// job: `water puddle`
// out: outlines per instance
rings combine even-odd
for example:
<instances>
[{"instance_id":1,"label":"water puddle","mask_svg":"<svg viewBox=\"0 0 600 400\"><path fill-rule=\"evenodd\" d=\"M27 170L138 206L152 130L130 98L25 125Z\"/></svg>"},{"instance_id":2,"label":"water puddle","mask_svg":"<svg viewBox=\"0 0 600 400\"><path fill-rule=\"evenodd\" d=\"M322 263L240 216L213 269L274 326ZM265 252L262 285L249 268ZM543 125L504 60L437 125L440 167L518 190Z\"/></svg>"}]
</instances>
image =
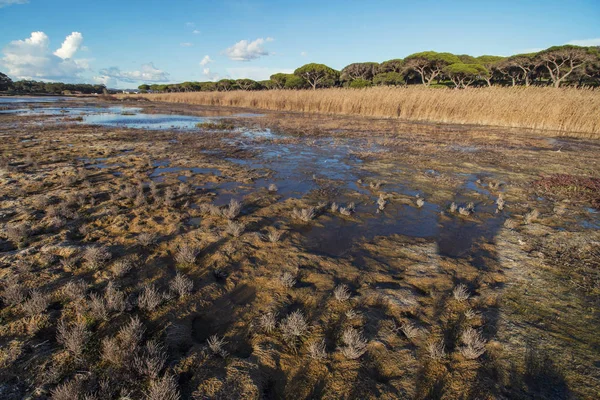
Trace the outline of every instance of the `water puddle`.
<instances>
[{"instance_id":1,"label":"water puddle","mask_svg":"<svg viewBox=\"0 0 600 400\"><path fill-rule=\"evenodd\" d=\"M40 97L14 96L0 96L0 104L10 104L33 103L51 103L56 102L69 101L71 98L63 97L46 96Z\"/></svg>"}]
</instances>

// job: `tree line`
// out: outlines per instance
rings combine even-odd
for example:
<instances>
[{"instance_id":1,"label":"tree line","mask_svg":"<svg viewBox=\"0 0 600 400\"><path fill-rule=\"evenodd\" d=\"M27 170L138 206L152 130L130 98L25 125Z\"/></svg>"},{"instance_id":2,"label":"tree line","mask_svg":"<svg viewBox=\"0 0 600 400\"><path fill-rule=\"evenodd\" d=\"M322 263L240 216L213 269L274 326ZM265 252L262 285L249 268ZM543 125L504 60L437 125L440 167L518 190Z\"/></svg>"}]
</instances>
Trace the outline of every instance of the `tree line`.
<instances>
[{"instance_id":1,"label":"tree line","mask_svg":"<svg viewBox=\"0 0 600 400\"><path fill-rule=\"evenodd\" d=\"M22 80L13 82L8 76L0 72L0 91L3 92L23 94L51 94L55 95L64 94L103 94L108 92L105 85L98 84L94 85L90 84L70 84L58 82L46 82L30 80Z\"/></svg>"},{"instance_id":2,"label":"tree line","mask_svg":"<svg viewBox=\"0 0 600 400\"><path fill-rule=\"evenodd\" d=\"M292 74L278 73L270 76L270 80L258 81L247 79L222 79L216 82L186 82L174 84L143 84L137 88L143 92L175 92L292 89L339 87L361 88L372 86L395 86L420 84L426 86L442 86L460 88L497 85L510 86L525 86L538 85L559 87L564 85L577 86L600 86L600 47L585 47L569 45L551 47L543 51L506 57L485 55L477 57L442 52L428 51L412 54L403 59L393 59L381 63L373 62L353 63L338 71L323 64L311 63L298 68ZM0 73L0 91L19 93L69 94L73 93L92 94L108 93L105 85L77 84L68 84L57 82L42 82L27 80L12 82L8 76Z\"/></svg>"},{"instance_id":3,"label":"tree line","mask_svg":"<svg viewBox=\"0 0 600 400\"><path fill-rule=\"evenodd\" d=\"M559 87L564 85L579 86L600 86L600 47L585 47L569 45L551 47L536 53L520 54L507 57L485 55L477 57L442 52L428 51L412 54L403 59L393 59L381 63L373 62L353 63L338 71L323 64L311 63L296 69L293 74L278 73L270 76L270 80L258 81L247 79L222 79L216 82L185 82L176 84L148 85L140 85L138 89L144 92L179 92L212 91L325 88L330 87L341 87L360 88L379 85L392 86L419 84L426 86L443 86L459 88L499 85L508 86L525 86L538 85Z\"/></svg>"}]
</instances>

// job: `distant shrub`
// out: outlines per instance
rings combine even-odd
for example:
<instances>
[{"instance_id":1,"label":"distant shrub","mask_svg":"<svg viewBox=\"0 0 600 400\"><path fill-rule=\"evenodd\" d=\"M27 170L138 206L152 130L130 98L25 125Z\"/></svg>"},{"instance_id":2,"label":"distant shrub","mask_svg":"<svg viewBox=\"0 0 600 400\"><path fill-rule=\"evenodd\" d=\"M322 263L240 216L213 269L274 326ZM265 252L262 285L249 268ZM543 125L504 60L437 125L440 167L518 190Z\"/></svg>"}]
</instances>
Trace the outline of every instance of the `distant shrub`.
<instances>
[{"instance_id":1,"label":"distant shrub","mask_svg":"<svg viewBox=\"0 0 600 400\"><path fill-rule=\"evenodd\" d=\"M30 228L29 224L25 223L18 224L10 224L5 226L3 230L4 232L4 236L16 246L21 248L26 242L29 237L30 233Z\"/></svg>"},{"instance_id":2,"label":"distant shrub","mask_svg":"<svg viewBox=\"0 0 600 400\"><path fill-rule=\"evenodd\" d=\"M287 288L292 288L296 283L296 277L295 275L291 273L286 271L280 276L279 280L284 287Z\"/></svg>"},{"instance_id":3,"label":"distant shrub","mask_svg":"<svg viewBox=\"0 0 600 400\"><path fill-rule=\"evenodd\" d=\"M177 294L181 298L183 298L190 294L193 288L193 282L188 278L184 275L178 272L173 280L171 281L170 286L171 290Z\"/></svg>"},{"instance_id":4,"label":"distant shrub","mask_svg":"<svg viewBox=\"0 0 600 400\"><path fill-rule=\"evenodd\" d=\"M181 399L175 379L172 375L166 374L163 377L152 380L149 385L145 398L147 400L179 400Z\"/></svg>"},{"instance_id":5,"label":"distant shrub","mask_svg":"<svg viewBox=\"0 0 600 400\"><path fill-rule=\"evenodd\" d=\"M149 247L155 244L157 239L157 235L155 233L149 232L142 232L137 236L137 240L140 245L144 247Z\"/></svg>"},{"instance_id":6,"label":"distant shrub","mask_svg":"<svg viewBox=\"0 0 600 400\"><path fill-rule=\"evenodd\" d=\"M50 303L50 300L48 295L35 289L30 292L29 298L22 304L22 308L26 315L31 317L39 315L45 312Z\"/></svg>"},{"instance_id":7,"label":"distant shrub","mask_svg":"<svg viewBox=\"0 0 600 400\"><path fill-rule=\"evenodd\" d=\"M224 350L224 345L228 342L225 342L223 338L219 338L217 335L213 335L207 340L207 344L209 349L213 355L216 355L221 357L224 358L228 355L227 351Z\"/></svg>"},{"instance_id":8,"label":"distant shrub","mask_svg":"<svg viewBox=\"0 0 600 400\"><path fill-rule=\"evenodd\" d=\"M226 218L232 220L234 219L240 214L242 206L240 202L232 198L228 206L222 210L222 215Z\"/></svg>"},{"instance_id":9,"label":"distant shrub","mask_svg":"<svg viewBox=\"0 0 600 400\"><path fill-rule=\"evenodd\" d=\"M151 379L157 379L164 368L167 360L167 355L159 344L155 340L151 340L146 343L144 347L133 359L133 366L137 373L142 376Z\"/></svg>"},{"instance_id":10,"label":"distant shrub","mask_svg":"<svg viewBox=\"0 0 600 400\"><path fill-rule=\"evenodd\" d=\"M2 293L2 298L5 303L9 305L14 306L21 304L25 298L25 291L23 287L19 282L16 274L9 274L2 283L3 290Z\"/></svg>"},{"instance_id":11,"label":"distant shrub","mask_svg":"<svg viewBox=\"0 0 600 400\"><path fill-rule=\"evenodd\" d=\"M446 355L444 342L440 339L433 339L428 343L426 348L428 352L430 358L434 360L439 360L443 359Z\"/></svg>"},{"instance_id":12,"label":"distant shrub","mask_svg":"<svg viewBox=\"0 0 600 400\"><path fill-rule=\"evenodd\" d=\"M283 336L284 340L289 344L294 344L308 333L309 326L305 319L303 314L299 311L295 311L290 314L284 319L280 322L279 327Z\"/></svg>"},{"instance_id":13,"label":"distant shrub","mask_svg":"<svg viewBox=\"0 0 600 400\"><path fill-rule=\"evenodd\" d=\"M339 284L334 290L334 295L335 299L339 302L344 302L351 298L351 294L347 285L343 284Z\"/></svg>"},{"instance_id":14,"label":"distant shrub","mask_svg":"<svg viewBox=\"0 0 600 400\"><path fill-rule=\"evenodd\" d=\"M258 324L262 331L266 333L271 333L275 330L277 323L276 319L276 315L270 312L262 314L259 318L258 323Z\"/></svg>"},{"instance_id":15,"label":"distant shrub","mask_svg":"<svg viewBox=\"0 0 600 400\"><path fill-rule=\"evenodd\" d=\"M462 302L468 300L470 296L467 287L463 284L458 284L453 290L453 296L457 301Z\"/></svg>"},{"instance_id":16,"label":"distant shrub","mask_svg":"<svg viewBox=\"0 0 600 400\"><path fill-rule=\"evenodd\" d=\"M226 226L225 232L230 235L237 238L241 236L244 231L245 227L245 225L241 223L237 223L233 221L228 221L227 228Z\"/></svg>"},{"instance_id":17,"label":"distant shrub","mask_svg":"<svg viewBox=\"0 0 600 400\"><path fill-rule=\"evenodd\" d=\"M357 89L364 88L372 86L372 82L368 80L362 79L358 78L360 79L355 79L350 82L349 87L352 88Z\"/></svg>"},{"instance_id":18,"label":"distant shrub","mask_svg":"<svg viewBox=\"0 0 600 400\"><path fill-rule=\"evenodd\" d=\"M91 337L91 333L83 320L76 321L71 324L67 324L63 319L58 323L57 330L57 340L70 354L76 358L79 358L82 354L87 343Z\"/></svg>"},{"instance_id":19,"label":"distant shrub","mask_svg":"<svg viewBox=\"0 0 600 400\"><path fill-rule=\"evenodd\" d=\"M150 312L155 310L163 301L163 297L161 293L152 285L147 285L142 292L138 298L138 306L139 308Z\"/></svg>"},{"instance_id":20,"label":"distant shrub","mask_svg":"<svg viewBox=\"0 0 600 400\"><path fill-rule=\"evenodd\" d=\"M319 360L325 359L327 356L325 340L321 338L313 341L309 343L308 348L309 355L312 359Z\"/></svg>"},{"instance_id":21,"label":"distant shrub","mask_svg":"<svg viewBox=\"0 0 600 400\"><path fill-rule=\"evenodd\" d=\"M111 258L111 254L106 247L102 246L90 246L85 250L83 254L83 258L88 268L95 270L101 267L107 261Z\"/></svg>"},{"instance_id":22,"label":"distant shrub","mask_svg":"<svg viewBox=\"0 0 600 400\"><path fill-rule=\"evenodd\" d=\"M178 245L175 256L175 259L178 264L182 266L189 267L193 266L198 255L199 251L195 246L187 244Z\"/></svg>"},{"instance_id":23,"label":"distant shrub","mask_svg":"<svg viewBox=\"0 0 600 400\"><path fill-rule=\"evenodd\" d=\"M342 341L344 345L339 349L345 357L349 359L358 359L366 352L367 342L363 337L360 332L353 328L349 327L343 332L342 337Z\"/></svg>"},{"instance_id":24,"label":"distant shrub","mask_svg":"<svg viewBox=\"0 0 600 400\"><path fill-rule=\"evenodd\" d=\"M486 352L485 346L487 342L482 338L480 333L470 327L463 332L461 337L464 345L460 348L460 352L465 358L470 359L477 359Z\"/></svg>"},{"instance_id":25,"label":"distant shrub","mask_svg":"<svg viewBox=\"0 0 600 400\"><path fill-rule=\"evenodd\" d=\"M315 218L316 216L316 212L315 207L308 207L310 208L302 209L298 209L294 208L292 212L292 216L297 219L299 219L305 222L309 222Z\"/></svg>"}]
</instances>

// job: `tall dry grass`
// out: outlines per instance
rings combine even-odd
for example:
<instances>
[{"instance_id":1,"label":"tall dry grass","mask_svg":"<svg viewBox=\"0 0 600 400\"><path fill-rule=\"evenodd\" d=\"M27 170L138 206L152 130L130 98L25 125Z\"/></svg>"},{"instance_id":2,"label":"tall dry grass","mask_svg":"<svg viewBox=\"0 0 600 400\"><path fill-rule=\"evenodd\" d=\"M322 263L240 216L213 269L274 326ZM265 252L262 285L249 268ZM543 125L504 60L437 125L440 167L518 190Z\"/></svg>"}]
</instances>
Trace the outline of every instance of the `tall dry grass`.
<instances>
[{"instance_id":1,"label":"tall dry grass","mask_svg":"<svg viewBox=\"0 0 600 400\"><path fill-rule=\"evenodd\" d=\"M153 101L222 106L243 107L273 110L357 115L398 118L415 121L427 121L439 123L473 124L558 131L562 135L590 138L600 138L600 91L591 89L531 87L527 88L521 87L507 88L501 87L473 88L462 90L425 88L420 86L404 87L377 87L362 89L330 89L294 91L290 90L210 92L150 94L140 95Z\"/></svg>"}]
</instances>

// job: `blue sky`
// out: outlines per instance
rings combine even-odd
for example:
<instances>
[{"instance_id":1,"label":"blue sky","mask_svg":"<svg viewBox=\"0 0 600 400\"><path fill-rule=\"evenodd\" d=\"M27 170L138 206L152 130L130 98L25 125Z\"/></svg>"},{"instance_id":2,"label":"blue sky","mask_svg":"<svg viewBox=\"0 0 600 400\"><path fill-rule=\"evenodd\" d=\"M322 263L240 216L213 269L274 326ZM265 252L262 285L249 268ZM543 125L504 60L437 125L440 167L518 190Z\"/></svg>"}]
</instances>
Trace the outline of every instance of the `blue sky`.
<instances>
[{"instance_id":1,"label":"blue sky","mask_svg":"<svg viewBox=\"0 0 600 400\"><path fill-rule=\"evenodd\" d=\"M73 82L105 83L111 87L136 87L142 83L152 83L213 80L225 77L263 79L278 71L288 72L308 62L320 62L339 70L351 62L368 61L379 62L425 50L448 51L460 54L480 55L484 54L507 55L568 43L600 46L600 0L534 0L474 1L469 0L375 1L338 0L272 1L230 0L215 1L193 0L111 0L97 1L65 0L0 0L0 70L15 79L57 80Z\"/></svg>"}]
</instances>

